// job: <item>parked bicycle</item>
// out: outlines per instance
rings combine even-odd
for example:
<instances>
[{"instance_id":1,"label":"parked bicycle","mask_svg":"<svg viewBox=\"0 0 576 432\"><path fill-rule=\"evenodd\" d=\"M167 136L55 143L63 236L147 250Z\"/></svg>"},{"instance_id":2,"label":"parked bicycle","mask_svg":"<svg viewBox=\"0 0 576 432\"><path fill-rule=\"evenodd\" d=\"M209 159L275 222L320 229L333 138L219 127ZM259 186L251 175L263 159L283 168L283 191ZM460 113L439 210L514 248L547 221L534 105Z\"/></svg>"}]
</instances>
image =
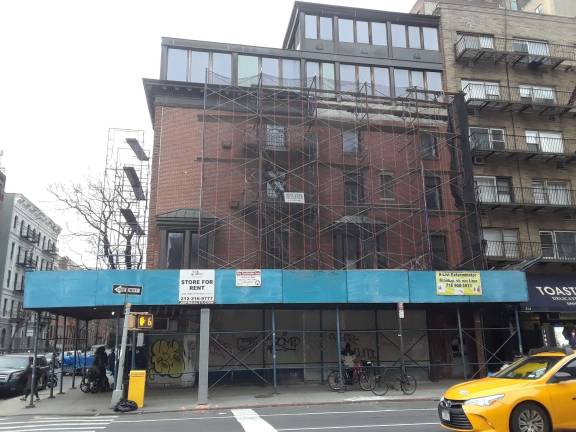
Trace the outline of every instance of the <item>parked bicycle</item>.
<instances>
[{"instance_id":1,"label":"parked bicycle","mask_svg":"<svg viewBox=\"0 0 576 432\"><path fill-rule=\"evenodd\" d=\"M56 388L58 384L58 377L57 373L53 372L49 373L46 379L46 386L49 388Z\"/></svg>"},{"instance_id":2,"label":"parked bicycle","mask_svg":"<svg viewBox=\"0 0 576 432\"><path fill-rule=\"evenodd\" d=\"M381 368L380 370L371 374L370 381L371 389L374 395L379 396L385 396L390 390L401 391L406 395L410 395L414 394L417 388L417 380L412 375L407 375L405 371L401 370L400 374L392 377L389 372L393 368Z\"/></svg>"},{"instance_id":3,"label":"parked bicycle","mask_svg":"<svg viewBox=\"0 0 576 432\"><path fill-rule=\"evenodd\" d=\"M350 367L342 366L342 374L344 383L341 382L339 369L332 370L327 379L329 388L334 391L339 391L344 389L349 386L352 386L359 382L361 390L368 391L372 390L370 369L372 364L369 362L361 362L358 366Z\"/></svg>"},{"instance_id":4,"label":"parked bicycle","mask_svg":"<svg viewBox=\"0 0 576 432\"><path fill-rule=\"evenodd\" d=\"M86 372L80 383L80 390L85 393L91 393L106 392L111 390L110 384L107 379L102 382L100 375L92 369L86 370Z\"/></svg>"}]
</instances>

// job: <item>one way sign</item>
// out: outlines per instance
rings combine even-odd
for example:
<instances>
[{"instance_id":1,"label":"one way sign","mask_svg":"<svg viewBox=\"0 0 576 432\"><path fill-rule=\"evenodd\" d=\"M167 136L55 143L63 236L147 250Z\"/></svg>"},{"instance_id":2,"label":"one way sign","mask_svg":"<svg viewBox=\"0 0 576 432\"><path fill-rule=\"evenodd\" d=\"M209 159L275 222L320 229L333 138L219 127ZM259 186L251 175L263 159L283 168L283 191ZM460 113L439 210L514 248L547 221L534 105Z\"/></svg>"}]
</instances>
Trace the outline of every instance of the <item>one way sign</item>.
<instances>
[{"instance_id":1,"label":"one way sign","mask_svg":"<svg viewBox=\"0 0 576 432\"><path fill-rule=\"evenodd\" d=\"M142 286L135 285L113 284L112 290L113 294L130 295L141 295L142 293Z\"/></svg>"}]
</instances>

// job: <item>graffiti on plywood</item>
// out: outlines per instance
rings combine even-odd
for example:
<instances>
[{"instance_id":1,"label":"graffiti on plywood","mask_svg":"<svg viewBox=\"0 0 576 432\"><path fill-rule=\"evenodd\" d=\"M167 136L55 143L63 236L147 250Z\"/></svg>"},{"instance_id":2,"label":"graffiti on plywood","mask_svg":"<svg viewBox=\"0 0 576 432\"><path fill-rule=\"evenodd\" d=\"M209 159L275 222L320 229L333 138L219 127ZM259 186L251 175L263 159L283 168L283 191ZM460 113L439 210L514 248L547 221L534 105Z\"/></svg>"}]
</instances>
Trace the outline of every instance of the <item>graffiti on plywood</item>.
<instances>
[{"instance_id":1,"label":"graffiti on plywood","mask_svg":"<svg viewBox=\"0 0 576 432\"><path fill-rule=\"evenodd\" d=\"M186 368L184 356L184 350L182 345L179 341L175 340L158 339L152 344L151 351L151 371L161 376L166 376L172 378L180 378L184 373Z\"/></svg>"}]
</instances>

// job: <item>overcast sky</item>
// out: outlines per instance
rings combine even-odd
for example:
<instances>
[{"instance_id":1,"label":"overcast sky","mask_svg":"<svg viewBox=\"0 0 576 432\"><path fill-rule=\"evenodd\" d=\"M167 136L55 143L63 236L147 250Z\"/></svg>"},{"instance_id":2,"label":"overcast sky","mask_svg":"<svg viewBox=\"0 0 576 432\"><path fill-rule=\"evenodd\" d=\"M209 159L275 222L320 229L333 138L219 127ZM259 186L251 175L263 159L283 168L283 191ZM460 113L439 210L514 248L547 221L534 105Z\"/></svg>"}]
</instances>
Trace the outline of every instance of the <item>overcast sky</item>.
<instances>
[{"instance_id":1,"label":"overcast sky","mask_svg":"<svg viewBox=\"0 0 576 432\"><path fill-rule=\"evenodd\" d=\"M159 78L160 44L162 36L273 47L281 47L293 4L293 0L95 0L1 0L0 5L0 53L2 57L0 76L2 87L0 110L0 149L5 153L0 162L7 174L6 192L22 192L64 228L60 244L61 251L80 263L83 247L81 241L72 241L69 235L77 223L69 212L64 213L46 191L48 184L81 182L89 175L102 177L108 128L144 129L147 148L151 147L152 133L141 78ZM316 2L385 10L408 12L415 0L319 0ZM87 256L83 261L92 262Z\"/></svg>"}]
</instances>

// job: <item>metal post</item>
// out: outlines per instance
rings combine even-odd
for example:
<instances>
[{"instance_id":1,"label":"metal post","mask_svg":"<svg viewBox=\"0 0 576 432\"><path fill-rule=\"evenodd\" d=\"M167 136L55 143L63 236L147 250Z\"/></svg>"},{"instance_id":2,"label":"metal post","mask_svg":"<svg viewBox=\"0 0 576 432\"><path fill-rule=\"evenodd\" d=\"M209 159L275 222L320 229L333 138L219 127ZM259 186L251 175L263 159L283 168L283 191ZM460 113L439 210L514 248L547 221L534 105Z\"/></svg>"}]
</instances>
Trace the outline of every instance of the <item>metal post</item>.
<instances>
[{"instance_id":1,"label":"metal post","mask_svg":"<svg viewBox=\"0 0 576 432\"><path fill-rule=\"evenodd\" d=\"M273 378L274 394L278 394L277 387L277 363L276 340L276 317L275 310L273 307L271 312L272 322L272 349L273 371Z\"/></svg>"},{"instance_id":2,"label":"metal post","mask_svg":"<svg viewBox=\"0 0 576 432\"><path fill-rule=\"evenodd\" d=\"M337 356L339 376L340 383L340 387L339 391L342 392L344 391L344 380L342 364L341 355L342 355L341 344L340 316L340 310L338 306L336 309L336 329L337 333L336 337L337 345Z\"/></svg>"},{"instance_id":3,"label":"metal post","mask_svg":"<svg viewBox=\"0 0 576 432\"><path fill-rule=\"evenodd\" d=\"M519 317L518 308L515 308L515 318L517 330L518 340L519 353L523 356L524 354L523 342L521 332L520 322Z\"/></svg>"},{"instance_id":4,"label":"metal post","mask_svg":"<svg viewBox=\"0 0 576 432\"><path fill-rule=\"evenodd\" d=\"M77 318L76 321L75 335L74 348L74 361L72 375L72 382L71 389L75 389L76 367L77 369L78 361L77 354L78 350L79 336L79 328L80 322Z\"/></svg>"},{"instance_id":5,"label":"metal post","mask_svg":"<svg viewBox=\"0 0 576 432\"><path fill-rule=\"evenodd\" d=\"M379 327L378 314L378 310L374 310L375 319L375 325L376 345L376 355L377 365L380 366L380 354L379 333Z\"/></svg>"},{"instance_id":6,"label":"metal post","mask_svg":"<svg viewBox=\"0 0 576 432\"><path fill-rule=\"evenodd\" d=\"M37 378L36 371L37 360L38 348L38 342L40 326L40 312L37 312L36 315L35 331L34 338L34 350L32 368L32 376L30 392L30 403L25 408L35 408L34 401L34 395L36 387L36 382Z\"/></svg>"},{"instance_id":7,"label":"metal post","mask_svg":"<svg viewBox=\"0 0 576 432\"><path fill-rule=\"evenodd\" d=\"M87 357L88 341L88 329L89 321L85 321L85 335L84 354L83 369L82 373L83 379L85 379L86 373L86 361Z\"/></svg>"},{"instance_id":8,"label":"metal post","mask_svg":"<svg viewBox=\"0 0 576 432\"><path fill-rule=\"evenodd\" d=\"M116 382L119 358L119 335L118 337L119 331L119 316L117 316L116 319L115 339L114 354L114 368L113 370L114 382Z\"/></svg>"},{"instance_id":9,"label":"metal post","mask_svg":"<svg viewBox=\"0 0 576 432\"><path fill-rule=\"evenodd\" d=\"M200 311L200 330L199 353L199 366L198 389L198 405L206 405L208 402L208 380L209 358L210 323L210 309L206 308L202 308Z\"/></svg>"},{"instance_id":10,"label":"metal post","mask_svg":"<svg viewBox=\"0 0 576 432\"><path fill-rule=\"evenodd\" d=\"M125 312L121 346L120 350L118 371L117 378L114 383L114 390L112 394L111 403L111 407L114 408L117 404L123 397L123 385L124 363L126 347L128 335L128 326L131 306L130 302L125 305Z\"/></svg>"},{"instance_id":11,"label":"metal post","mask_svg":"<svg viewBox=\"0 0 576 432\"><path fill-rule=\"evenodd\" d=\"M56 356L58 336L58 331L59 315L56 315L54 340L52 355L50 370L50 375L47 382L51 383L51 379L54 374L56 360L57 356ZM54 389L55 385L50 384L50 392L49 397L50 399L54 398Z\"/></svg>"},{"instance_id":12,"label":"metal post","mask_svg":"<svg viewBox=\"0 0 576 432\"><path fill-rule=\"evenodd\" d=\"M324 311L320 310L320 352L321 374L321 383L323 386L324 382L324 339L323 318L323 312Z\"/></svg>"},{"instance_id":13,"label":"metal post","mask_svg":"<svg viewBox=\"0 0 576 432\"><path fill-rule=\"evenodd\" d=\"M131 338L131 366L130 370L135 370L136 368L136 351L137 335L136 331L132 331Z\"/></svg>"},{"instance_id":14,"label":"metal post","mask_svg":"<svg viewBox=\"0 0 576 432\"><path fill-rule=\"evenodd\" d=\"M400 316L400 305L398 305L398 327L399 333L398 333L400 344L400 359L401 369L403 374L406 374L405 364L404 357L404 343L403 330L402 319Z\"/></svg>"},{"instance_id":15,"label":"metal post","mask_svg":"<svg viewBox=\"0 0 576 432\"><path fill-rule=\"evenodd\" d=\"M61 368L59 387L59 395L65 394L63 391L64 366L64 360L66 339L67 321L67 316L64 316L63 330L61 358L60 370Z\"/></svg>"},{"instance_id":16,"label":"metal post","mask_svg":"<svg viewBox=\"0 0 576 432\"><path fill-rule=\"evenodd\" d=\"M463 335L461 319L460 309L458 306L457 311L457 315L458 329L459 335L460 351L463 367L464 380L465 379L467 379L467 364L465 356Z\"/></svg>"}]
</instances>

